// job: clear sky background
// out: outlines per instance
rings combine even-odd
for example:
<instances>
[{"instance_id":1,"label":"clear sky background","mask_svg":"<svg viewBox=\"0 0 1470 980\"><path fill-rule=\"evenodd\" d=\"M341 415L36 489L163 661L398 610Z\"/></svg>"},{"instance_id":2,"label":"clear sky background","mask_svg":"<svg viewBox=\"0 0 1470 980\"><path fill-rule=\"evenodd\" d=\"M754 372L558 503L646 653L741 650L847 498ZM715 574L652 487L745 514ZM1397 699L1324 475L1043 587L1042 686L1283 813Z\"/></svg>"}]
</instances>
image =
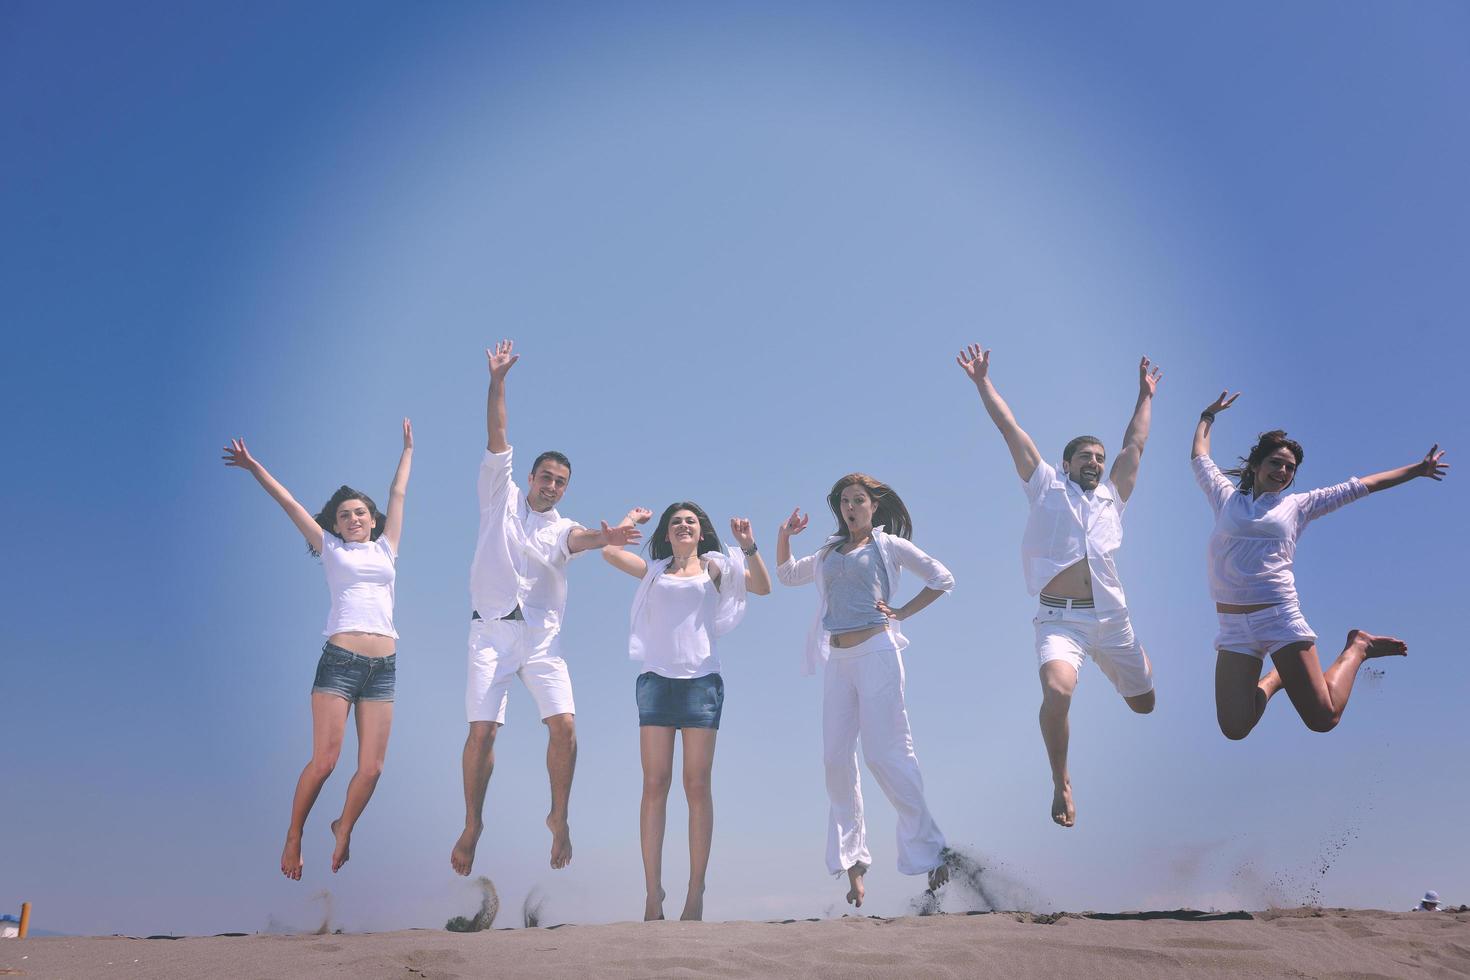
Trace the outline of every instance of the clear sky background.
<instances>
[{"instance_id":1,"label":"clear sky background","mask_svg":"<svg viewBox=\"0 0 1470 980\"><path fill-rule=\"evenodd\" d=\"M447 861L462 820L463 673L488 342L512 336L523 356L509 379L510 432L521 471L543 447L568 452L575 472L561 511L586 523L690 497L719 519L749 515L766 555L792 506L813 512L802 554L832 525L822 499L838 475L860 468L895 485L915 515L915 540L954 570L957 590L908 624L908 704L932 810L951 840L1013 881L1015 901L1046 909L1262 907L1271 902L1406 908L1427 888L1470 901L1463 717L1470 673L1461 609L1467 539L1463 359L1470 243L1470 9L1457 2L1380 3L868 4L5 4L0 11L0 277L7 471L0 727L0 912L32 900L38 929L144 934L316 926L325 887L344 929L434 928L477 903ZM1349 626L1404 636L1411 655L1363 678L1337 732L1309 734L1283 697L1245 743L1227 743L1213 721L1213 629L1202 556L1212 517L1186 466L1196 414L1227 385L1246 393L1216 428L1217 458L1241 454L1261 429L1284 426L1307 447L1299 484L1320 485L1414 461L1439 440L1458 469L1358 503L1310 528L1296 565L1305 611L1331 654ZM1026 503L1006 452L952 356L971 339L994 348L993 378L1049 459L1079 431L1119 444L1145 352L1165 371L1120 562L1136 625L1156 664L1159 710L1135 717L1090 665L1072 706L1076 829L1051 824L1030 616L1018 555ZM550 922L627 920L641 914L636 713L624 635L634 584L591 555L573 565L565 640L580 712L571 869L549 871L543 729L523 688L512 692L477 866L498 883L508 925L534 888ZM354 741L308 823L302 883L277 870L291 789L310 748L308 693L328 602L320 566L267 495L217 457L233 434L313 508L345 481L385 496L406 414L418 436L398 573L399 697L386 771L338 876L327 865ZM815 592L777 589L722 646L728 697L715 769L716 831L706 910L710 918L787 918L841 913L843 888L825 875L819 680L797 672ZM922 886L895 873L892 810L869 778L871 913L902 914ZM670 805L665 881L677 911L688 861L679 788Z\"/></svg>"}]
</instances>

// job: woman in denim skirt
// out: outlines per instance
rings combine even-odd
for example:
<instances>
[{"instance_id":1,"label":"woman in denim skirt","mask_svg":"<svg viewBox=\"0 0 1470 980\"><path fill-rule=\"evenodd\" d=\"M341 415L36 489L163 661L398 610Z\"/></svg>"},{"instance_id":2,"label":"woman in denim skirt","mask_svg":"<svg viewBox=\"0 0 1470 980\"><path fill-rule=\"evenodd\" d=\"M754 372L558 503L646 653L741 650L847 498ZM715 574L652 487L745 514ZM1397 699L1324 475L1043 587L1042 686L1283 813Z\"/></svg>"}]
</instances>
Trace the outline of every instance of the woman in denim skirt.
<instances>
[{"instance_id":1,"label":"woman in denim skirt","mask_svg":"<svg viewBox=\"0 0 1470 980\"><path fill-rule=\"evenodd\" d=\"M389 493L387 515L380 513L370 497L345 485L313 516L249 453L243 439L234 439L224 450L225 465L248 470L285 512L305 538L310 552L322 558L332 602L312 691L313 755L297 781L281 863L282 874L295 881L302 876L301 842L306 818L340 754L348 712L355 703L359 766L349 784L342 814L330 824L335 840L331 871L335 872L348 861L351 832L373 792L381 772L391 727L395 679L396 632L392 624L395 568L413 445L411 423L403 420L403 449Z\"/></svg>"},{"instance_id":2,"label":"woman in denim skirt","mask_svg":"<svg viewBox=\"0 0 1470 980\"><path fill-rule=\"evenodd\" d=\"M645 668L636 681L643 787L640 814L640 835L647 890L645 920L663 919L662 852L676 731L683 731L683 780L689 812L690 880L681 920L701 920L706 873L711 849L713 818L711 773L724 693L715 643L743 619L747 591L766 596L771 590L770 577L756 547L749 519L731 519L731 531L740 548L724 552L709 517L695 504L682 500L667 507L649 543L651 561L619 548L603 548L606 561L640 580L631 611L629 656ZM636 507L619 525L642 524L651 518L651 511Z\"/></svg>"}]
</instances>

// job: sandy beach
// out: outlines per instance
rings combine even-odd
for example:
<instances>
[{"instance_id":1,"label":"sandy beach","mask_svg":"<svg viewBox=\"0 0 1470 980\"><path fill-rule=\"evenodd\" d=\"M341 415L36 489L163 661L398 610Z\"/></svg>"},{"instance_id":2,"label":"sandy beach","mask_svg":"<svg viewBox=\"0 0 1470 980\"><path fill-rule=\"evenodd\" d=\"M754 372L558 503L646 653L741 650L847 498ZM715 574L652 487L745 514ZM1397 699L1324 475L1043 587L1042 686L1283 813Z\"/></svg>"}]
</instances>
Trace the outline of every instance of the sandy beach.
<instances>
[{"instance_id":1,"label":"sandy beach","mask_svg":"<svg viewBox=\"0 0 1470 980\"><path fill-rule=\"evenodd\" d=\"M1329 978L1470 977L1470 912L1429 914L1335 909L1300 909L1247 913L1162 912L1040 915L1012 913L764 922L618 924L490 931L468 935L421 929L377 934L302 936L259 935L163 939L101 938L38 938L0 943L0 975L39 978L121 977L184 978L216 977L447 980L463 977L799 977L803 978L954 977L1298 977Z\"/></svg>"}]
</instances>

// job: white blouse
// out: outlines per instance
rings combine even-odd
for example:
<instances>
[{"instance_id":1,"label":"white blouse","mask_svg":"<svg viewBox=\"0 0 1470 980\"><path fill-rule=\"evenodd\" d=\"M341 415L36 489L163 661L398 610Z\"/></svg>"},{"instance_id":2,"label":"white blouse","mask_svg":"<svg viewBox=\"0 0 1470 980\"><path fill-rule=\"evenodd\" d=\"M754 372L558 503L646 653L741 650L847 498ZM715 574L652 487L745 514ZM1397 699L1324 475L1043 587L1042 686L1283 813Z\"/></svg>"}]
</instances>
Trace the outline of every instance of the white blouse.
<instances>
[{"instance_id":1,"label":"white blouse","mask_svg":"<svg viewBox=\"0 0 1470 980\"><path fill-rule=\"evenodd\" d=\"M642 663L647 670L668 678L685 679L710 675L720 671L716 640L736 627L744 616L747 598L744 555L733 547L726 556L715 552L706 553L706 574L683 578L664 574L670 559L651 560L634 598L630 618L629 659ZM707 571L712 566L721 578L717 588Z\"/></svg>"},{"instance_id":2,"label":"white blouse","mask_svg":"<svg viewBox=\"0 0 1470 980\"><path fill-rule=\"evenodd\" d=\"M395 572L396 556L383 536L368 542L345 542L330 531L324 531L321 557L331 598L331 607L323 636L329 636L342 632L363 632L398 638L393 623Z\"/></svg>"},{"instance_id":3,"label":"white blouse","mask_svg":"<svg viewBox=\"0 0 1470 980\"><path fill-rule=\"evenodd\" d=\"M1266 492L1254 497L1237 489L1208 455L1202 454L1191 459L1193 471L1217 518L1208 543L1208 568L1210 592L1214 602L1239 605L1283 603L1297 599L1292 567L1297 541L1309 522L1369 494L1369 490L1356 476L1338 485L1297 493Z\"/></svg>"}]
</instances>

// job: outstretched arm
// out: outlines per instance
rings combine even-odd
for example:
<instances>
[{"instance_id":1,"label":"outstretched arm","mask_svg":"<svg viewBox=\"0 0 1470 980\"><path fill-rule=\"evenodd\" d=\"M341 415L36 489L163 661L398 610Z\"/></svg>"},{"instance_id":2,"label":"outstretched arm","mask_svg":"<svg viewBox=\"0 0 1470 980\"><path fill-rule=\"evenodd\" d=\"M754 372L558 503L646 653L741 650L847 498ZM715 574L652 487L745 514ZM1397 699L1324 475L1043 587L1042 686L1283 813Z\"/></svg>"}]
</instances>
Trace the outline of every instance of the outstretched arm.
<instances>
[{"instance_id":1,"label":"outstretched arm","mask_svg":"<svg viewBox=\"0 0 1470 980\"><path fill-rule=\"evenodd\" d=\"M601 549L602 556L610 565L635 577L640 579L647 573L647 561L636 553L623 550L621 546L608 545ZM647 522L651 517L651 511L645 508L635 507L629 511L614 529L623 528L633 528L637 525Z\"/></svg>"},{"instance_id":2,"label":"outstretched arm","mask_svg":"<svg viewBox=\"0 0 1470 980\"><path fill-rule=\"evenodd\" d=\"M512 353L513 341L503 339L493 348L486 349L490 381L487 396L487 449L493 453L504 453L510 448L507 439L507 417L504 386L506 375L520 356Z\"/></svg>"},{"instance_id":3,"label":"outstretched arm","mask_svg":"<svg viewBox=\"0 0 1470 980\"><path fill-rule=\"evenodd\" d=\"M1423 459L1413 464L1361 478L1361 481L1371 493L1397 486L1419 477L1425 477L1437 481L1442 481L1450 465L1442 461L1445 452L1439 450L1435 443Z\"/></svg>"},{"instance_id":4,"label":"outstretched arm","mask_svg":"<svg viewBox=\"0 0 1470 980\"><path fill-rule=\"evenodd\" d=\"M990 352L973 343L957 357L957 362L976 387L988 414L1002 435L1010 452L1018 474L1023 481L1029 481L1043 458L1031 438L1017 423L1009 407L996 390L988 376Z\"/></svg>"},{"instance_id":5,"label":"outstretched arm","mask_svg":"<svg viewBox=\"0 0 1470 980\"><path fill-rule=\"evenodd\" d=\"M322 549L324 532L312 516L279 482L275 480L261 464L250 455L243 438L231 440L231 445L224 447L224 465L246 469L280 506L302 534L313 551L320 553Z\"/></svg>"},{"instance_id":6,"label":"outstretched arm","mask_svg":"<svg viewBox=\"0 0 1470 980\"><path fill-rule=\"evenodd\" d=\"M747 554L746 587L748 592L758 595L769 595L771 591L771 581L769 573L759 552L754 550L756 546L750 522L747 518L732 518L730 523L732 535L743 552Z\"/></svg>"},{"instance_id":7,"label":"outstretched arm","mask_svg":"<svg viewBox=\"0 0 1470 980\"><path fill-rule=\"evenodd\" d=\"M1147 357L1142 357L1139 368L1139 392L1134 411L1124 435L1123 444L1111 467L1109 478L1125 503L1130 496L1135 485L1142 454L1149 435L1151 420L1151 404L1161 377L1161 370L1150 362Z\"/></svg>"},{"instance_id":8,"label":"outstretched arm","mask_svg":"<svg viewBox=\"0 0 1470 980\"><path fill-rule=\"evenodd\" d=\"M1231 396L1227 389L1210 405L1202 411L1193 436L1191 458L1210 455L1210 434L1216 415L1229 408L1240 395L1240 391Z\"/></svg>"},{"instance_id":9,"label":"outstretched arm","mask_svg":"<svg viewBox=\"0 0 1470 980\"><path fill-rule=\"evenodd\" d=\"M410 419L404 418L403 423L403 448L389 492L387 510L384 527L381 537L386 540L393 553L397 555L402 526L406 490L411 468L413 449L413 439Z\"/></svg>"},{"instance_id":10,"label":"outstretched arm","mask_svg":"<svg viewBox=\"0 0 1470 980\"><path fill-rule=\"evenodd\" d=\"M634 526L621 522L616 526L610 526L603 520L598 531L580 527L570 532L568 538L568 550L572 555L595 548L613 547L618 548L641 541L641 532Z\"/></svg>"}]
</instances>

